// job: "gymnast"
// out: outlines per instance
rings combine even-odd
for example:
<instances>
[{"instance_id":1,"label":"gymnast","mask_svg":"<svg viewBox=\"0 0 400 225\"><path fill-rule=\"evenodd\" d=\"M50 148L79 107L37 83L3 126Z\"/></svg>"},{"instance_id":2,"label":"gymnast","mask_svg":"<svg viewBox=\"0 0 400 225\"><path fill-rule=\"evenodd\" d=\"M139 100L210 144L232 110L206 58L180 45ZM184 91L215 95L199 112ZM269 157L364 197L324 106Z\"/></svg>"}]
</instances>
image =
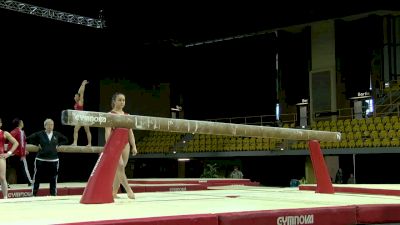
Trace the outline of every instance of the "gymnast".
<instances>
[{"instance_id":1,"label":"gymnast","mask_svg":"<svg viewBox=\"0 0 400 225\"><path fill-rule=\"evenodd\" d=\"M130 151L133 156L137 154L137 150L134 135L132 129L122 128L117 128L105 127L105 140L108 140L111 134L111 132L117 129L121 129L128 133L128 140L126 140L126 144L122 152L121 156L119 160L113 185L113 197L117 199L117 194L121 183L127 193L129 199L135 199L134 191L130 187L125 172L125 168L128 163ZM121 93L115 93L112 97L112 103L111 101L112 108L111 112L120 115L128 115L123 110L125 103L125 95Z\"/></svg>"},{"instance_id":2,"label":"gymnast","mask_svg":"<svg viewBox=\"0 0 400 225\"><path fill-rule=\"evenodd\" d=\"M89 82L86 80L84 80L81 85L74 97L75 102L74 109L77 110L83 110L84 102L84 97L85 87ZM82 126L76 125L74 128L73 139L73 141L72 145L75 146L77 145L78 138L78 134L81 127ZM86 133L88 142L87 146L91 146L91 142L92 138L91 132L89 126L84 126L84 129Z\"/></svg>"},{"instance_id":3,"label":"gymnast","mask_svg":"<svg viewBox=\"0 0 400 225\"><path fill-rule=\"evenodd\" d=\"M6 179L6 159L11 156L12 156L19 144L15 138L8 132L0 129L0 177L1 188L4 200L5 199L7 199L8 195L8 187ZM9 149L6 154L5 152L5 143L7 139L12 145L11 149ZM0 127L1 129L2 124L2 120L0 117Z\"/></svg>"}]
</instances>

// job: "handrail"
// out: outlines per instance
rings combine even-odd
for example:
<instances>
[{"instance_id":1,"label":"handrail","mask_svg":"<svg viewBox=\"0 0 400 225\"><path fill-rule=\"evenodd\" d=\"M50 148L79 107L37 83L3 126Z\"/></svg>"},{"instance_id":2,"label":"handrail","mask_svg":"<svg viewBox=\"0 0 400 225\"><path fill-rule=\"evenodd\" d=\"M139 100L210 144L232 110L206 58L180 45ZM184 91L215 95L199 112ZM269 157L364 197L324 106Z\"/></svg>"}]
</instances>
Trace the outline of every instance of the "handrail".
<instances>
[{"instance_id":1,"label":"handrail","mask_svg":"<svg viewBox=\"0 0 400 225\"><path fill-rule=\"evenodd\" d=\"M276 116L274 115L260 115L256 116L250 116L236 117L220 118L210 119L206 119L207 121L218 122L224 122L241 124L252 125L270 126L274 126L276 123ZM291 113L287 114L281 114L280 117L281 117L280 121L283 123L295 123L297 120L297 114L295 113Z\"/></svg>"},{"instance_id":2,"label":"handrail","mask_svg":"<svg viewBox=\"0 0 400 225\"><path fill-rule=\"evenodd\" d=\"M218 122L223 122L241 124L251 125L272 126L277 126L276 115L260 115L258 116L231 117L223 118L207 119L207 121ZM400 116L400 102L395 104L374 105L374 112L373 116L380 116L395 115ZM337 120L354 119L354 108L342 108L337 110L338 111ZM289 124L297 122L297 113L290 113L288 114L281 114L281 118L280 122L285 123L289 123ZM316 123L318 121L331 120L332 116L326 116L325 117L313 118ZM394 109L390 112L384 111L386 112L380 112L382 108L387 109ZM316 113L326 112L330 110L315 112Z\"/></svg>"}]
</instances>

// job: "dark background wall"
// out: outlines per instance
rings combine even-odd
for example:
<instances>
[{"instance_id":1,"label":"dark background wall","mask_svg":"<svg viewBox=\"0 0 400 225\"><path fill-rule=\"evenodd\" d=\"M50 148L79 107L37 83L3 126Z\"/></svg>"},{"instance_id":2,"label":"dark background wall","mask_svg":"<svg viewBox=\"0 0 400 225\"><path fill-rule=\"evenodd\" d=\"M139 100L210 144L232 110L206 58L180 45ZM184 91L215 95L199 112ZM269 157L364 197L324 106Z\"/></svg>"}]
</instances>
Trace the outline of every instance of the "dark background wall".
<instances>
[{"instance_id":1,"label":"dark background wall","mask_svg":"<svg viewBox=\"0 0 400 225\"><path fill-rule=\"evenodd\" d=\"M2 10L0 22L3 34L0 38L2 45L1 88L3 97L0 114L4 121L3 130L11 130L11 120L15 117L21 117L25 122L27 134L43 129L43 121L47 118L54 118L55 128L72 139L72 127L62 126L60 122L61 111L73 107L73 97L83 79L90 80L86 92L86 111L106 110L109 106L109 100L99 101L103 85L110 90L123 89L122 80L137 84L140 88L148 90L163 83L169 83L171 88L170 99L172 105L178 103L181 95L187 119L201 119L268 114L273 114L277 100L277 90L276 52L281 52L281 71L283 86L287 92L287 102L296 103L307 94L306 81L309 55L307 30L299 34L283 34L279 40L273 33L190 48L180 48L173 45L173 41L151 40L143 45L143 39L146 35L168 30L157 29L153 23L135 25L114 20L110 20L110 27L105 30L97 30L27 15L20 16L12 12ZM369 88L369 62L370 52L377 42L375 30L380 30L374 19L371 23L362 20L338 25L338 56L347 87L346 92L349 97L354 96L354 92ZM287 186L291 178L298 178L304 174L304 157L300 156L282 157L246 157L234 160L241 165L245 176L269 185ZM360 171L357 175L364 182L400 182L394 174L397 155L362 155L357 160ZM97 155L61 154L60 182L67 181L85 181L97 159ZM176 177L176 161L165 159L153 159L151 160L136 160L134 177ZM195 160L188 169L189 176L198 176L206 160ZM203 27L203 31L209 29L221 35L218 31L225 27L223 23L216 23L221 27ZM147 113L136 109L134 105L146 105L145 101L136 100L129 111ZM218 159L227 169L232 158ZM109 78L114 79L117 84L101 84ZM95 144L98 140L97 129L92 129ZM152 169L146 170L140 169L142 161ZM85 142L83 129L80 135L81 143ZM208 38L206 33L202 33L203 40ZM29 157L31 166L34 154ZM235 35L232 30L225 35ZM193 28L189 29L194 33L198 28ZM230 29L234 29L236 24L231 24ZM29 81L21 76L30 76ZM350 161L344 156L343 162ZM236 19L237 24L243 21ZM349 168L347 162L344 167Z\"/></svg>"}]
</instances>

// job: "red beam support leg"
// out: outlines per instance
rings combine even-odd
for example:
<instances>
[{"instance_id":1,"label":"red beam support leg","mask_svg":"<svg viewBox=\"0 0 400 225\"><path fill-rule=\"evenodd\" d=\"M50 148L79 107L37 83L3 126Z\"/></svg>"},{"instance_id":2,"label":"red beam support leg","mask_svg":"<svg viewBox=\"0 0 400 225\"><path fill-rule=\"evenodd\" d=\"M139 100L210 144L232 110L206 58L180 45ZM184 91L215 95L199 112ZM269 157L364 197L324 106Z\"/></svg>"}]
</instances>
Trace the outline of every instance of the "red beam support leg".
<instances>
[{"instance_id":1,"label":"red beam support leg","mask_svg":"<svg viewBox=\"0 0 400 225\"><path fill-rule=\"evenodd\" d=\"M121 129L115 129L111 134L105 146L103 151L100 155L98 160L89 178L87 185L81 198L80 203L87 204L93 204L110 203L114 202L112 191L112 187L118 163L122 152L128 138L128 132L124 131Z\"/></svg>"},{"instance_id":2,"label":"red beam support leg","mask_svg":"<svg viewBox=\"0 0 400 225\"><path fill-rule=\"evenodd\" d=\"M330 194L334 193L334 188L333 188L331 179L321 150L320 147L320 143L316 140L310 140L309 143L310 154L314 173L316 177L317 185L316 189L316 193L326 193Z\"/></svg>"}]
</instances>

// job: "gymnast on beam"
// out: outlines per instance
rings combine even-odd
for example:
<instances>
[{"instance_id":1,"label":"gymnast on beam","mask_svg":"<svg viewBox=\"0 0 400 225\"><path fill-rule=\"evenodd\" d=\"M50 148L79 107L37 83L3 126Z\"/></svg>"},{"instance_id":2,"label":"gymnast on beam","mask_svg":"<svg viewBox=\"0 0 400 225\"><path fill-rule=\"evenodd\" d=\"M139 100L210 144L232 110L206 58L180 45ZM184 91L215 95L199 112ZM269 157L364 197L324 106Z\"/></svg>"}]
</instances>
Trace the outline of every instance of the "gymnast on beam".
<instances>
[{"instance_id":1,"label":"gymnast on beam","mask_svg":"<svg viewBox=\"0 0 400 225\"><path fill-rule=\"evenodd\" d=\"M84 97L85 87L89 82L86 80L84 80L81 85L74 97L75 102L74 109L77 110L83 110L84 102ZM75 146L77 145L79 131L81 127L82 126L76 125L74 128L73 138L73 142L72 145ZM88 142L87 146L91 146L91 142L92 138L91 132L89 126L84 126L84 129L86 133Z\"/></svg>"},{"instance_id":2,"label":"gymnast on beam","mask_svg":"<svg viewBox=\"0 0 400 225\"><path fill-rule=\"evenodd\" d=\"M129 158L130 150L133 156L137 154L137 150L134 135L132 129L122 128L117 128L105 127L105 140L107 141L112 131L117 129L121 129L129 133L128 134L129 140L126 140L126 144L124 150L123 150L117 167L116 174L114 179L113 188L113 195L115 199L119 190L120 184L122 184L127 193L129 198L134 199L135 196L133 191L129 185L125 172L125 168L128 162ZM123 110L125 103L125 95L121 93L116 93L112 96L112 100L111 104L112 108L111 113L122 115L128 115Z\"/></svg>"},{"instance_id":3,"label":"gymnast on beam","mask_svg":"<svg viewBox=\"0 0 400 225\"><path fill-rule=\"evenodd\" d=\"M8 132L0 129L0 179L1 187L4 200L8 198L8 187L6 179L6 159L11 156L18 146L19 144L15 138ZM3 153L5 152L5 144L6 140L7 140L12 143L12 148L7 151L7 153ZM0 117L0 127L1 129L2 124L2 120Z\"/></svg>"}]
</instances>

